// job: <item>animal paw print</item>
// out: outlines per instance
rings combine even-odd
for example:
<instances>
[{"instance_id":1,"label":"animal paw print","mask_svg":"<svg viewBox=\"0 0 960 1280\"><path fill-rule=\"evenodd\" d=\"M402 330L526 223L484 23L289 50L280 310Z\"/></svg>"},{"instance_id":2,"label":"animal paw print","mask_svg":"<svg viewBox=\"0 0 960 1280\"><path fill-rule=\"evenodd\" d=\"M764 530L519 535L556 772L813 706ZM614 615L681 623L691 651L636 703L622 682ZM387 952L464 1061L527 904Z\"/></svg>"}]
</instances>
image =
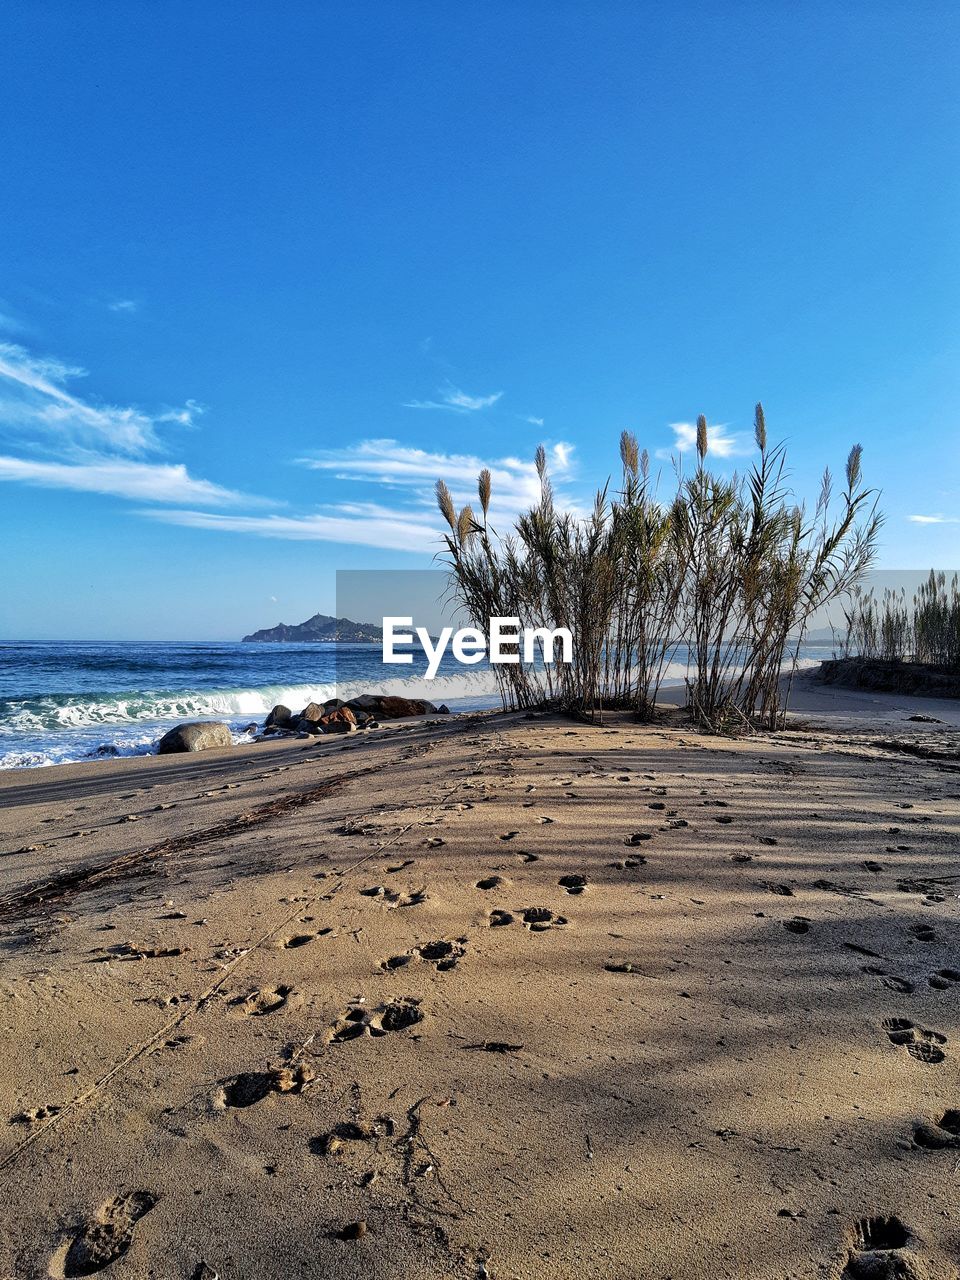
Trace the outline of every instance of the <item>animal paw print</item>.
<instances>
[{"instance_id":1,"label":"animal paw print","mask_svg":"<svg viewBox=\"0 0 960 1280\"><path fill-rule=\"evenodd\" d=\"M524 910L522 914L522 920L525 926L532 932L542 932L555 927L566 925L568 922L566 918L556 914L546 907L531 907Z\"/></svg>"},{"instance_id":2,"label":"animal paw print","mask_svg":"<svg viewBox=\"0 0 960 1280\"><path fill-rule=\"evenodd\" d=\"M256 1072L244 1072L221 1083L216 1103L222 1108L245 1108L263 1100L271 1094L299 1094L314 1080L314 1072L306 1063Z\"/></svg>"},{"instance_id":3,"label":"animal paw print","mask_svg":"<svg viewBox=\"0 0 960 1280\"><path fill-rule=\"evenodd\" d=\"M500 927L509 925L513 923L515 918L513 914L505 910L499 909L495 909L489 913L488 920L489 927Z\"/></svg>"},{"instance_id":4,"label":"animal paw print","mask_svg":"<svg viewBox=\"0 0 960 1280\"><path fill-rule=\"evenodd\" d=\"M919 1027L906 1018L889 1018L884 1021L883 1028L892 1043L906 1047L908 1053L917 1060L929 1065L937 1064L945 1060L945 1054L940 1046L946 1044L947 1038L943 1035L934 1031Z\"/></svg>"},{"instance_id":5,"label":"animal paw print","mask_svg":"<svg viewBox=\"0 0 960 1280\"><path fill-rule=\"evenodd\" d=\"M380 968L386 971L393 971L405 966L416 959L434 964L437 970L442 972L454 968L465 953L466 938L461 938L455 941L439 940L414 947L411 951L390 957L382 962Z\"/></svg>"},{"instance_id":6,"label":"animal paw print","mask_svg":"<svg viewBox=\"0 0 960 1280\"><path fill-rule=\"evenodd\" d=\"M328 1036L329 1043L340 1043L366 1036L377 1038L392 1032L406 1029L422 1021L424 1016L417 999L405 998L391 1002L378 1010L369 1010L360 1005L352 1007L333 1025Z\"/></svg>"},{"instance_id":7,"label":"animal paw print","mask_svg":"<svg viewBox=\"0 0 960 1280\"><path fill-rule=\"evenodd\" d=\"M580 874L571 874L563 876L559 879L558 883L560 887L564 888L567 893L573 895L579 895L583 893L588 885L588 881L586 875Z\"/></svg>"}]
</instances>

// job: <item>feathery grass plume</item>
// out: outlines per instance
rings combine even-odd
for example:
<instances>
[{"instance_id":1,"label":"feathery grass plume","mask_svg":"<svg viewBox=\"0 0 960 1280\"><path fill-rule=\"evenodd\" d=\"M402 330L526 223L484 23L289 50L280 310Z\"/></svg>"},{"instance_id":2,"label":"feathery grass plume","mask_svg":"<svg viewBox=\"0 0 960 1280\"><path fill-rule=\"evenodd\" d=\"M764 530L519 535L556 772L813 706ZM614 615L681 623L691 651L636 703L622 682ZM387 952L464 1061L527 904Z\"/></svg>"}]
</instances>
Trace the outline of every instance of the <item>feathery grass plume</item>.
<instances>
[{"instance_id":1,"label":"feathery grass plume","mask_svg":"<svg viewBox=\"0 0 960 1280\"><path fill-rule=\"evenodd\" d=\"M546 473L546 454L544 446L539 444L536 451L535 458L535 464L538 476L542 481Z\"/></svg>"},{"instance_id":2,"label":"feathery grass plume","mask_svg":"<svg viewBox=\"0 0 960 1280\"><path fill-rule=\"evenodd\" d=\"M696 427L696 444L698 456L702 464L708 450L708 432L706 416L702 414L698 416Z\"/></svg>"},{"instance_id":3,"label":"feathery grass plume","mask_svg":"<svg viewBox=\"0 0 960 1280\"><path fill-rule=\"evenodd\" d=\"M634 476L638 475L639 467L639 453L637 439L629 432L625 430L621 433L620 442L620 456L624 471Z\"/></svg>"},{"instance_id":4,"label":"feathery grass plume","mask_svg":"<svg viewBox=\"0 0 960 1280\"><path fill-rule=\"evenodd\" d=\"M451 529L455 529L457 521L454 504L449 490L444 480L440 479L435 484L435 493L439 509Z\"/></svg>"},{"instance_id":5,"label":"feathery grass plume","mask_svg":"<svg viewBox=\"0 0 960 1280\"><path fill-rule=\"evenodd\" d=\"M766 450L767 438L764 412L762 403L758 402L755 407L755 418L754 422L755 432L755 440L758 448L762 453Z\"/></svg>"},{"instance_id":6,"label":"feathery grass plume","mask_svg":"<svg viewBox=\"0 0 960 1280\"><path fill-rule=\"evenodd\" d=\"M861 444L855 444L852 448L849 454L846 466L846 475L848 487L852 489L858 484L861 470L862 448Z\"/></svg>"},{"instance_id":7,"label":"feathery grass plume","mask_svg":"<svg viewBox=\"0 0 960 1280\"><path fill-rule=\"evenodd\" d=\"M456 531L458 540L462 548L466 546L475 528L472 508L468 504L461 509L457 520Z\"/></svg>"},{"instance_id":8,"label":"feathery grass plume","mask_svg":"<svg viewBox=\"0 0 960 1280\"><path fill-rule=\"evenodd\" d=\"M491 473L489 469L484 468L480 473L478 479L478 493L484 517L486 519L489 509L491 495L492 481Z\"/></svg>"}]
</instances>

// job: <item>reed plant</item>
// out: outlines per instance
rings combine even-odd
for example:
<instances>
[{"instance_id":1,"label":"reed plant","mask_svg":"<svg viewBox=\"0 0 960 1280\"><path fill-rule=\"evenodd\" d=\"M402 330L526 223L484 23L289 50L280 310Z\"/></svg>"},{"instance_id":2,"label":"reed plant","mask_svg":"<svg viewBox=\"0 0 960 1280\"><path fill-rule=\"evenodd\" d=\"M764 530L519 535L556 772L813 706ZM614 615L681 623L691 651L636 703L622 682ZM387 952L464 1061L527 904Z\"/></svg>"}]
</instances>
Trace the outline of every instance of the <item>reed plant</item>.
<instances>
[{"instance_id":1,"label":"reed plant","mask_svg":"<svg viewBox=\"0 0 960 1280\"><path fill-rule=\"evenodd\" d=\"M699 725L711 731L780 725L785 712L784 674L789 686L806 626L813 613L856 588L873 559L880 522L874 493L863 485L859 445L848 455L843 488L837 496L828 471L812 510L796 499L787 481L785 447L768 445L762 405L755 412L756 461L745 475L721 476L708 468L709 430L705 417L698 418L695 468L688 476L675 464L672 493L662 497L647 454L629 432L620 439L620 488L611 494L609 481L597 491L591 511L580 517L558 506L542 446L535 455L540 498L503 537L490 526L491 477L486 470L478 477L479 517L469 505L457 511L445 482L437 482L437 503L449 529L443 538L453 594L476 626L485 630L492 615L517 617L521 627L569 628L574 640L572 664L529 663L494 667L505 708L547 705L595 716L605 706L630 707L643 719L653 715L662 682L672 662L684 662L687 706Z\"/></svg>"},{"instance_id":2,"label":"reed plant","mask_svg":"<svg viewBox=\"0 0 960 1280\"><path fill-rule=\"evenodd\" d=\"M960 674L960 582L955 574L949 582L944 572L932 571L908 602L904 589L897 592L886 589L879 600L873 591L855 590L845 611L845 630L839 643L840 656L882 660L889 662L917 662L952 674Z\"/></svg>"}]
</instances>

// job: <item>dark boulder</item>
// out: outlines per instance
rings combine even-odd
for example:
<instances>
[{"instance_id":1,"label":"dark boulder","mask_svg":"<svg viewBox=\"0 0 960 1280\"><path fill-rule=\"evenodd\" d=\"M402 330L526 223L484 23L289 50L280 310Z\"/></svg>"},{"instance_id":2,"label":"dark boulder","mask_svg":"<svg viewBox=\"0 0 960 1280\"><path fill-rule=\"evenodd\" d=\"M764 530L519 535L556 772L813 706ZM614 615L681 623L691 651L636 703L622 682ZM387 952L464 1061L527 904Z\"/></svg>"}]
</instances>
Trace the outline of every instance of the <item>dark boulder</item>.
<instances>
[{"instance_id":1,"label":"dark boulder","mask_svg":"<svg viewBox=\"0 0 960 1280\"><path fill-rule=\"evenodd\" d=\"M346 704L354 713L359 710L382 719L394 719L419 716L436 713L437 709L432 703L421 699L410 699L388 695L362 695Z\"/></svg>"},{"instance_id":2,"label":"dark boulder","mask_svg":"<svg viewBox=\"0 0 960 1280\"><path fill-rule=\"evenodd\" d=\"M232 746L233 740L229 726L222 722L190 722L176 727L162 737L157 748L157 754L167 754L198 751Z\"/></svg>"},{"instance_id":3,"label":"dark boulder","mask_svg":"<svg viewBox=\"0 0 960 1280\"><path fill-rule=\"evenodd\" d=\"M344 706L324 716L319 723L320 727L324 733L346 733L353 732L357 726L357 722L353 712L348 707Z\"/></svg>"},{"instance_id":4,"label":"dark boulder","mask_svg":"<svg viewBox=\"0 0 960 1280\"><path fill-rule=\"evenodd\" d=\"M273 728L291 730L294 726L294 716L290 709L282 704L276 704L267 716L264 727L268 729Z\"/></svg>"},{"instance_id":5,"label":"dark boulder","mask_svg":"<svg viewBox=\"0 0 960 1280\"><path fill-rule=\"evenodd\" d=\"M299 736L318 736L322 734L323 730L319 721L300 718L297 722L296 726L299 732Z\"/></svg>"},{"instance_id":6,"label":"dark boulder","mask_svg":"<svg viewBox=\"0 0 960 1280\"><path fill-rule=\"evenodd\" d=\"M325 708L316 702L310 702L300 713L298 719L302 728L305 722L311 721L315 723L320 721L325 713Z\"/></svg>"}]
</instances>

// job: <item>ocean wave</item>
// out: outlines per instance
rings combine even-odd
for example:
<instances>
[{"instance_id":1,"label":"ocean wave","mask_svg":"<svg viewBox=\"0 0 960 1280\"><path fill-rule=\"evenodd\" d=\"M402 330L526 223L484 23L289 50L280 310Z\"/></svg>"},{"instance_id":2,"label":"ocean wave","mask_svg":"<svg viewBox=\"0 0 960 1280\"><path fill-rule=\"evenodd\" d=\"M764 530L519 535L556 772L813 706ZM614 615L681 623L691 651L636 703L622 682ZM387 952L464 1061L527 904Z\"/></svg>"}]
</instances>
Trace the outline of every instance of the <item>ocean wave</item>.
<instances>
[{"instance_id":1,"label":"ocean wave","mask_svg":"<svg viewBox=\"0 0 960 1280\"><path fill-rule=\"evenodd\" d=\"M269 685L249 688L144 692L124 692L101 695L36 697L29 699L0 701L0 733L26 734L64 729L129 725L147 721L179 721L192 718L262 718L278 703L297 710L311 702L321 703L336 696L347 699L365 692L424 698L434 702L469 699L496 694L496 683L492 672L428 680L418 677L375 682L367 680L290 685Z\"/></svg>"},{"instance_id":2,"label":"ocean wave","mask_svg":"<svg viewBox=\"0 0 960 1280\"><path fill-rule=\"evenodd\" d=\"M430 681L420 676L380 681L358 679L336 683L273 684L240 689L216 689L35 697L21 700L0 700L0 769L34 768L104 757L121 757L154 754L159 739L170 727L185 720L214 719L225 721L231 728L235 744L251 740L247 726L260 723L275 704L282 703L294 710L337 696L347 699L363 693L381 693L445 703L457 710L470 710L499 705L494 673L487 670L440 677Z\"/></svg>"}]
</instances>

